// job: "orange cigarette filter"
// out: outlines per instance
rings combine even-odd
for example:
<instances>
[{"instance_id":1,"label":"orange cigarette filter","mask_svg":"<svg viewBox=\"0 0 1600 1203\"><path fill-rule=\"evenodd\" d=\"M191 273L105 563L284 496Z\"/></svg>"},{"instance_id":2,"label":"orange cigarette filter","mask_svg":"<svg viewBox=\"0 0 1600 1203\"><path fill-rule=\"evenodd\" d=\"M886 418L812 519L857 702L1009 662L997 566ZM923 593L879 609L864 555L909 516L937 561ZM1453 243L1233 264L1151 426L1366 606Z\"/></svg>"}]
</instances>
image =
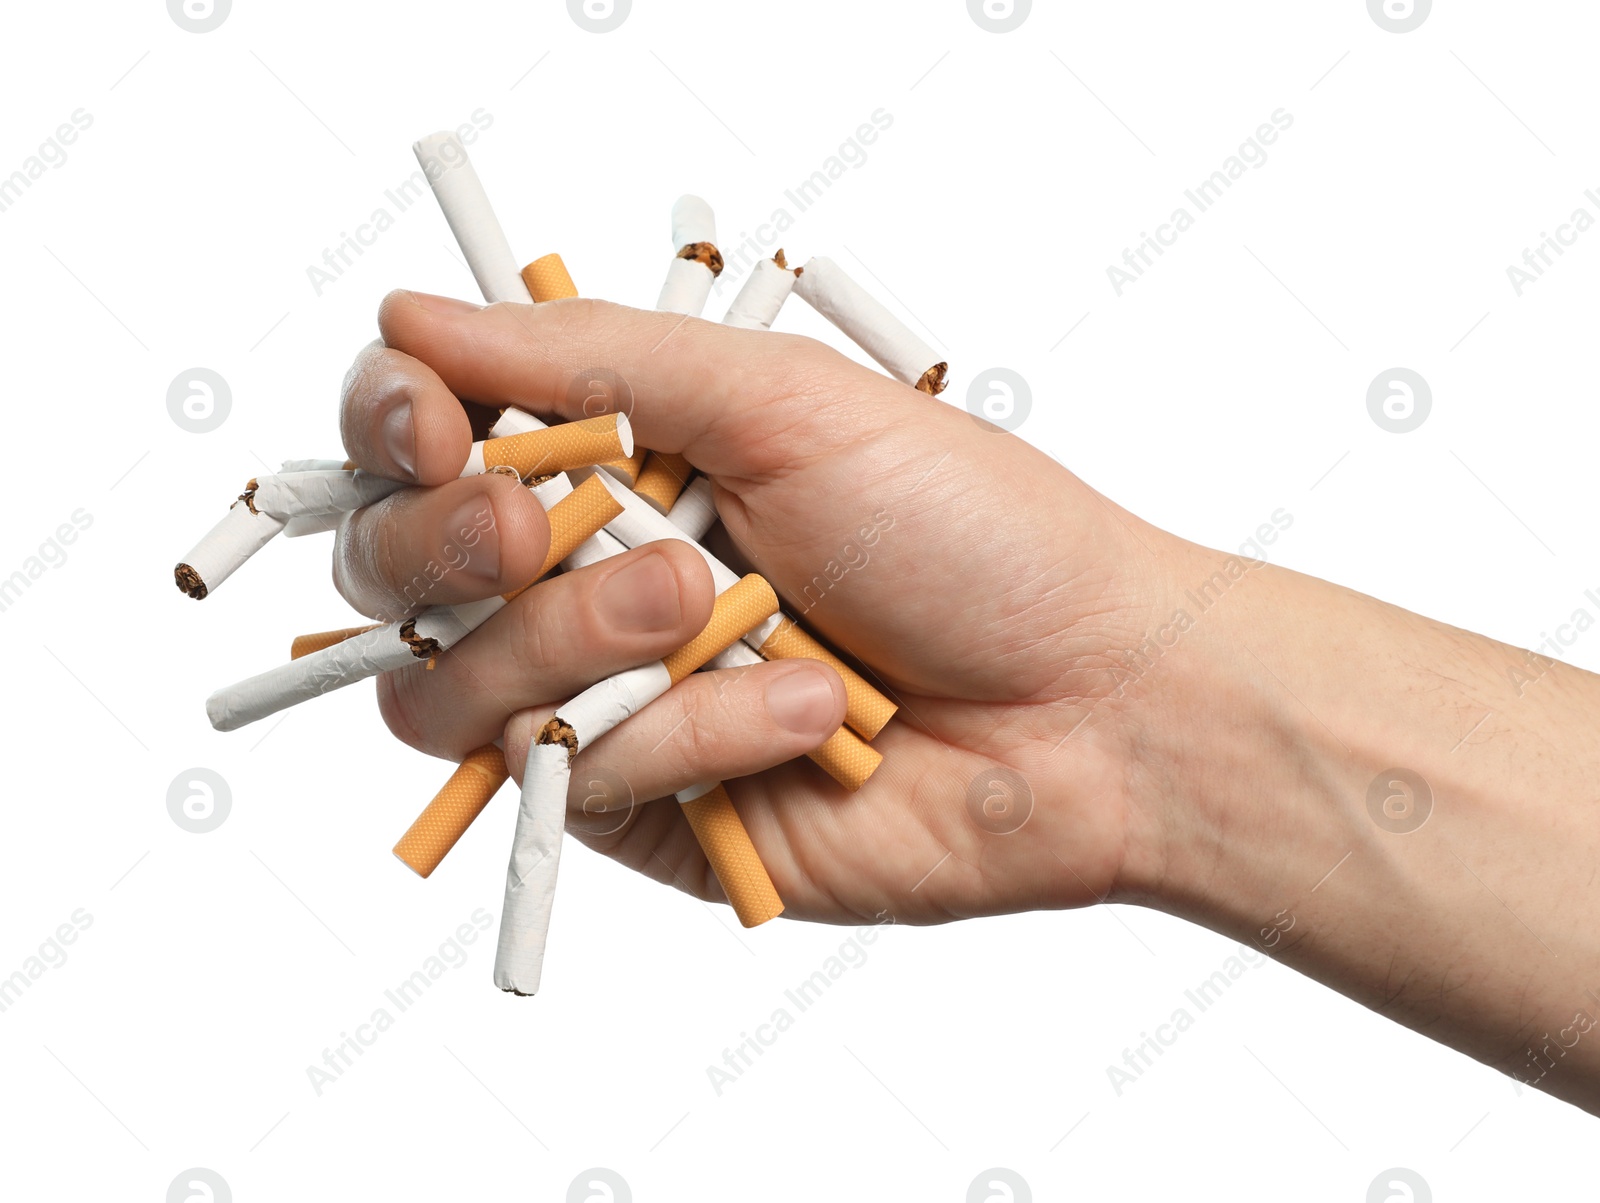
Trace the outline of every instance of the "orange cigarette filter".
<instances>
[{"instance_id":1,"label":"orange cigarette filter","mask_svg":"<svg viewBox=\"0 0 1600 1203\"><path fill-rule=\"evenodd\" d=\"M841 677L847 693L846 723L867 740L874 739L899 708L793 620L786 617L758 650L765 659L811 658L829 664Z\"/></svg>"},{"instance_id":2,"label":"orange cigarette filter","mask_svg":"<svg viewBox=\"0 0 1600 1203\"><path fill-rule=\"evenodd\" d=\"M600 466L611 471L631 487L635 486L642 471L644 464L650 453L646 448L637 447L633 455L608 462Z\"/></svg>"},{"instance_id":3,"label":"orange cigarette filter","mask_svg":"<svg viewBox=\"0 0 1600 1203\"><path fill-rule=\"evenodd\" d=\"M380 623L295 636L291 644L291 659L297 659L342 642L348 639L376 628Z\"/></svg>"},{"instance_id":4,"label":"orange cigarette filter","mask_svg":"<svg viewBox=\"0 0 1600 1203\"><path fill-rule=\"evenodd\" d=\"M578 297L578 291L559 254L553 253L541 257L521 269L521 276L534 302Z\"/></svg>"},{"instance_id":5,"label":"orange cigarette filter","mask_svg":"<svg viewBox=\"0 0 1600 1203\"><path fill-rule=\"evenodd\" d=\"M626 456L634 450L630 428L625 415L612 413L505 437L486 440L481 446L485 469L511 468L522 478L539 477L601 464Z\"/></svg>"},{"instance_id":6,"label":"orange cigarette filter","mask_svg":"<svg viewBox=\"0 0 1600 1203\"><path fill-rule=\"evenodd\" d=\"M845 726L842 726L820 746L807 754L809 758L849 791L855 792L871 777L883 760L883 755Z\"/></svg>"},{"instance_id":7,"label":"orange cigarette filter","mask_svg":"<svg viewBox=\"0 0 1600 1203\"><path fill-rule=\"evenodd\" d=\"M597 478L589 477L545 513L550 527L550 545L536 580L543 577L574 552L578 547L621 513L622 507ZM502 595L509 602L532 585L526 585Z\"/></svg>"},{"instance_id":8,"label":"orange cigarette filter","mask_svg":"<svg viewBox=\"0 0 1600 1203\"><path fill-rule=\"evenodd\" d=\"M633 486L634 491L644 498L661 513L665 514L685 488L693 471L688 461L680 453L650 452Z\"/></svg>"},{"instance_id":9,"label":"orange cigarette filter","mask_svg":"<svg viewBox=\"0 0 1600 1203\"><path fill-rule=\"evenodd\" d=\"M672 682L677 684L747 632L777 612L778 600L770 585L760 575L748 574L717 596L711 618L699 635L661 660Z\"/></svg>"},{"instance_id":10,"label":"orange cigarette filter","mask_svg":"<svg viewBox=\"0 0 1600 1203\"><path fill-rule=\"evenodd\" d=\"M501 748L491 744L476 749L467 756L394 847L394 854L421 877L427 879L510 775Z\"/></svg>"},{"instance_id":11,"label":"orange cigarette filter","mask_svg":"<svg viewBox=\"0 0 1600 1203\"><path fill-rule=\"evenodd\" d=\"M712 790L698 798L682 803L682 809L741 923L746 928L757 926L783 913L784 905L762 863L746 830L723 785L718 783Z\"/></svg>"}]
</instances>

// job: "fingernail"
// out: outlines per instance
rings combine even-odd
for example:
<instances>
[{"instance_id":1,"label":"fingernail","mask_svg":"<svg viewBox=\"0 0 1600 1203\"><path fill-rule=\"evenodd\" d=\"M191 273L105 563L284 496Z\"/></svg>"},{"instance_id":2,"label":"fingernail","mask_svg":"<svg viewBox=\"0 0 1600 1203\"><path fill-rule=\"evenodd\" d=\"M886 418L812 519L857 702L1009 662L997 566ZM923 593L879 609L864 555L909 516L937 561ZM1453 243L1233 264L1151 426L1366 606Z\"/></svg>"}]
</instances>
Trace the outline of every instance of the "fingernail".
<instances>
[{"instance_id":1,"label":"fingernail","mask_svg":"<svg viewBox=\"0 0 1600 1203\"><path fill-rule=\"evenodd\" d=\"M381 439L384 450L395 466L406 476L416 478L416 455L415 436L411 402L401 402L393 407L384 417L381 424Z\"/></svg>"},{"instance_id":2,"label":"fingernail","mask_svg":"<svg viewBox=\"0 0 1600 1203\"><path fill-rule=\"evenodd\" d=\"M487 495L481 494L459 506L452 514L446 525L443 563L485 581L498 581L500 560L499 535L492 502Z\"/></svg>"},{"instance_id":3,"label":"fingernail","mask_svg":"<svg viewBox=\"0 0 1600 1203\"><path fill-rule=\"evenodd\" d=\"M834 693L830 683L821 671L807 668L789 671L769 684L766 690L766 702L769 714L777 724L792 732L803 734L821 733L832 726L835 703Z\"/></svg>"},{"instance_id":4,"label":"fingernail","mask_svg":"<svg viewBox=\"0 0 1600 1203\"><path fill-rule=\"evenodd\" d=\"M653 553L624 567L607 578L599 587L595 605L599 617L611 630L627 633L650 633L675 629L682 620L677 578L666 560L659 554Z\"/></svg>"},{"instance_id":5,"label":"fingernail","mask_svg":"<svg viewBox=\"0 0 1600 1203\"><path fill-rule=\"evenodd\" d=\"M409 294L414 303L431 312L447 316L462 314L479 310L484 306L469 301L420 292L413 291Z\"/></svg>"}]
</instances>

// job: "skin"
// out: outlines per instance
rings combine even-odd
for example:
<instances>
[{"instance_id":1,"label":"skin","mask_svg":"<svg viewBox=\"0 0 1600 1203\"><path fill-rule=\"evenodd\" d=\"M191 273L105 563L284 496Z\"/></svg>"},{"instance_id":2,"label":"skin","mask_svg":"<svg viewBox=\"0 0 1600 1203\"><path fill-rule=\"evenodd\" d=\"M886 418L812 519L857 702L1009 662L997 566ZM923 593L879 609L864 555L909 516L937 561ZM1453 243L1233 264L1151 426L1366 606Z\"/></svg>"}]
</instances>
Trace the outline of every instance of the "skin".
<instances>
[{"instance_id":1,"label":"skin","mask_svg":"<svg viewBox=\"0 0 1600 1203\"><path fill-rule=\"evenodd\" d=\"M511 480L457 479L473 436L463 401L582 418L579 378L608 369L630 385L633 427L642 445L683 454L712 479L733 568L760 571L816 633L859 661L901 710L874 743L886 761L864 788L849 795L803 757L843 720L844 690L831 669L802 661L696 674L578 756L573 781L620 773L638 802L586 815L575 784L568 824L576 837L634 869L708 900L724 897L671 793L696 781L724 780L792 918L839 923L936 921L1115 900L1160 908L1233 936L1408 1026L1600 1114L1600 894L1595 885L1600 678L1312 578L1196 546L1131 516L1033 447L805 339L581 300L489 307L398 291L382 303L379 341L361 353L345 385L342 422L348 454L365 469L421 484L357 514L338 534L334 579L351 604L377 617L415 610L398 592L460 535L462 519L493 511L492 529L427 601L463 601L520 586L539 563L549 535L540 506ZM379 707L396 736L448 759L502 736L514 775L536 726L587 683L671 651L703 626L714 593L703 563L683 546L666 542L540 583L438 661L380 678Z\"/></svg>"}]
</instances>

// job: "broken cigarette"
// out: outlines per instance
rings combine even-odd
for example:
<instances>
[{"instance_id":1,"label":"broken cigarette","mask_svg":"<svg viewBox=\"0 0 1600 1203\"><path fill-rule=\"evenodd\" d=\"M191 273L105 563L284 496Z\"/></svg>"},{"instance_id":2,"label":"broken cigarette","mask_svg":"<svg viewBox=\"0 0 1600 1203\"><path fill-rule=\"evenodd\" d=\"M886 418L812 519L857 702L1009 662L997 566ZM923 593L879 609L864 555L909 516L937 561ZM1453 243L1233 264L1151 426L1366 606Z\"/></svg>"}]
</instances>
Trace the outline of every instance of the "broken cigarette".
<instances>
[{"instance_id":1,"label":"broken cigarette","mask_svg":"<svg viewBox=\"0 0 1600 1203\"><path fill-rule=\"evenodd\" d=\"M507 301L529 303L533 300L518 271L506 237L462 143L454 133L444 130L421 139L412 147L438 203L485 299L491 303Z\"/></svg>"},{"instance_id":2,"label":"broken cigarette","mask_svg":"<svg viewBox=\"0 0 1600 1203\"><path fill-rule=\"evenodd\" d=\"M173 571L177 587L195 600L204 599L285 528L291 520L342 512L375 502L403 487L400 483L358 471L314 470L281 473L253 478L222 519L189 552Z\"/></svg>"},{"instance_id":3,"label":"broken cigarette","mask_svg":"<svg viewBox=\"0 0 1600 1203\"><path fill-rule=\"evenodd\" d=\"M716 245L715 219L710 206L700 197L685 194L675 202L672 212L672 241L676 251L656 304L657 310L695 316L702 312L710 294L715 279L723 269L723 259Z\"/></svg>"},{"instance_id":4,"label":"broken cigarette","mask_svg":"<svg viewBox=\"0 0 1600 1203\"><path fill-rule=\"evenodd\" d=\"M722 319L722 324L738 328L768 330L793 289L802 269L789 269L781 247L773 258L759 261L752 270Z\"/></svg>"},{"instance_id":5,"label":"broken cigarette","mask_svg":"<svg viewBox=\"0 0 1600 1203\"><path fill-rule=\"evenodd\" d=\"M807 633L784 615L777 614L746 636L745 642L768 658L790 658L795 656L824 660L837 670L845 683L848 702L846 722L868 739L876 735L898 707ZM709 566L717 589L725 589L736 575L694 539L690 539L640 498L601 475L596 475L619 503L623 512L607 525L607 531L629 548L666 538L681 538L697 551ZM784 625L785 633L775 644L770 638Z\"/></svg>"},{"instance_id":6,"label":"broken cigarette","mask_svg":"<svg viewBox=\"0 0 1600 1203\"><path fill-rule=\"evenodd\" d=\"M215 692L207 701L207 714L216 730L233 730L314 697L422 659L428 660L447 650L523 591L526 585L507 594L454 606L430 606L404 621L386 623ZM621 510L604 488L591 483L607 479L598 473L576 488L559 475L532 490L542 503L549 505L551 540L544 562L534 579L541 578Z\"/></svg>"},{"instance_id":7,"label":"broken cigarette","mask_svg":"<svg viewBox=\"0 0 1600 1203\"><path fill-rule=\"evenodd\" d=\"M945 388L947 365L939 355L879 302L873 298L829 258L817 257L804 264L793 286L795 291L893 376L932 396Z\"/></svg>"},{"instance_id":8,"label":"broken cigarette","mask_svg":"<svg viewBox=\"0 0 1600 1203\"><path fill-rule=\"evenodd\" d=\"M747 831L722 783L694 785L678 792L676 796L716 876L742 925L747 928L758 926L782 913L784 905L756 851Z\"/></svg>"},{"instance_id":9,"label":"broken cigarette","mask_svg":"<svg viewBox=\"0 0 1600 1203\"><path fill-rule=\"evenodd\" d=\"M468 754L435 796L393 848L394 855L421 877L428 878L438 865L509 777L503 751L494 744L488 744Z\"/></svg>"},{"instance_id":10,"label":"broken cigarette","mask_svg":"<svg viewBox=\"0 0 1600 1203\"><path fill-rule=\"evenodd\" d=\"M497 987L524 996L537 993L558 870L572 756L660 696L742 633L777 611L777 597L763 579L752 574L719 593L707 628L682 648L662 660L616 675L588 688L567 703L540 730L529 750L510 861L494 973Z\"/></svg>"}]
</instances>

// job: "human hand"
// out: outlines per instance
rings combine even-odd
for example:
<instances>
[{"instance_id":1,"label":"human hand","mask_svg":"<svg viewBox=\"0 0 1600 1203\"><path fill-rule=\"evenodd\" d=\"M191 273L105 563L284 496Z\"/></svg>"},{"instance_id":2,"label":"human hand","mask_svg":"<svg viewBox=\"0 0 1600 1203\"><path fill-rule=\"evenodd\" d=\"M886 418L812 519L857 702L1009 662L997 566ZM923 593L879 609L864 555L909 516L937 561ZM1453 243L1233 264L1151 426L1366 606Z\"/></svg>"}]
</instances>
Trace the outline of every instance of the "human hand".
<instances>
[{"instance_id":1,"label":"human hand","mask_svg":"<svg viewBox=\"0 0 1600 1203\"><path fill-rule=\"evenodd\" d=\"M1186 545L1123 513L1031 446L801 337L745 331L588 301L486 307L398 292L380 311L383 345L364 350L347 382L342 419L349 453L361 467L437 487L405 491L356 515L340 532L334 570L341 592L365 612L390 616L415 604L404 583L431 579L428 562L447 563L444 534L493 520L462 571L444 574L425 601L455 603L516 587L538 565L546 537L538 504L509 479L456 479L472 436L460 399L581 418L568 386L581 373L610 372L631 386L633 425L641 444L682 454L710 477L735 556L763 574L815 631L867 665L901 710L874 744L887 760L861 791L848 795L801 756L842 721L843 688L829 668L795 660L694 676L578 757L570 822L576 836L638 870L712 898L721 893L671 793L695 781L724 779L792 917L852 922L884 912L914 922L1087 902L1111 893L1128 861L1132 831L1114 651L1137 645L1151 621L1162 552L1180 557ZM599 677L660 655L693 635L710 611L710 575L687 547L666 542L549 581L521 596L426 672L420 665L380 678L380 705L391 730L415 747L453 759L503 733L512 773L519 775L530 735L559 702ZM616 774L642 803L625 815L581 811L581 782Z\"/></svg>"}]
</instances>

